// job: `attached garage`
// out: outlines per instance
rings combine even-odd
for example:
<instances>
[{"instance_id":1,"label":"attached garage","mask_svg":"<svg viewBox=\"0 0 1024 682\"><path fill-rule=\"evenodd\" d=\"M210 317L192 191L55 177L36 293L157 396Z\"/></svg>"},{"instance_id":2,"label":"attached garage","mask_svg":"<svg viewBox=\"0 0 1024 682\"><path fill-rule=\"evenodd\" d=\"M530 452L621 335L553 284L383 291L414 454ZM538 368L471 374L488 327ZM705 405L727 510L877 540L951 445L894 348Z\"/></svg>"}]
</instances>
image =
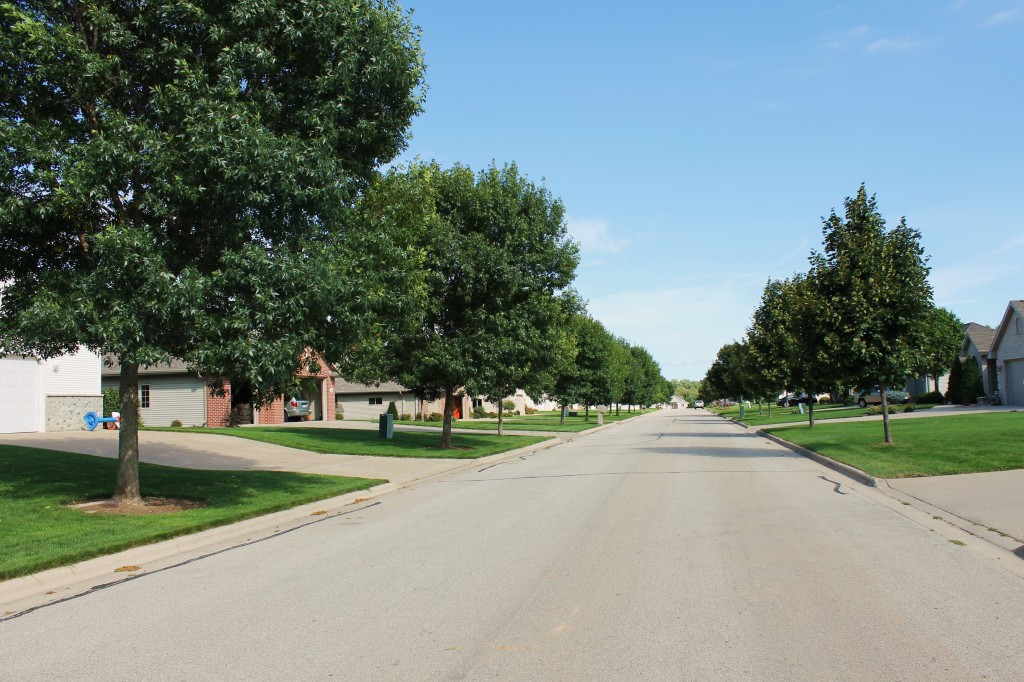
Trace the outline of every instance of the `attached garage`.
<instances>
[{"instance_id":1,"label":"attached garage","mask_svg":"<svg viewBox=\"0 0 1024 682\"><path fill-rule=\"evenodd\" d=\"M1024 405L1024 359L1018 359L1016 360L1007 360L1004 364L1005 381L1006 389L1005 403L1009 405Z\"/></svg>"},{"instance_id":2,"label":"attached garage","mask_svg":"<svg viewBox=\"0 0 1024 682\"><path fill-rule=\"evenodd\" d=\"M0 423L0 433L36 432L41 430L40 417L41 406L39 362L33 358L11 357L0 357Z\"/></svg>"},{"instance_id":3,"label":"attached garage","mask_svg":"<svg viewBox=\"0 0 1024 682\"><path fill-rule=\"evenodd\" d=\"M206 389L205 381L200 377L185 374L171 375L144 374L140 372L139 383L140 413L144 424L148 426L170 426L173 421L180 421L183 426L204 426L207 421ZM104 389L119 387L119 378L105 377L103 381Z\"/></svg>"}]
</instances>

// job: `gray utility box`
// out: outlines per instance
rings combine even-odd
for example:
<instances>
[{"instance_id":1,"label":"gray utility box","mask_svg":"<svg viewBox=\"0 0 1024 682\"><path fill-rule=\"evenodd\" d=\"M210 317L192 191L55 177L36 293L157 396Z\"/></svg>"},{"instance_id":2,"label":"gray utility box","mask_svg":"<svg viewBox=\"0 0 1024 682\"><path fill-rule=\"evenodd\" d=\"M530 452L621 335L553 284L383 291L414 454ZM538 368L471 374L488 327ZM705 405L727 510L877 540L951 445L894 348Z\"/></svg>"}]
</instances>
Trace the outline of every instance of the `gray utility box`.
<instances>
[{"instance_id":1,"label":"gray utility box","mask_svg":"<svg viewBox=\"0 0 1024 682\"><path fill-rule=\"evenodd\" d=\"M379 437L383 439L393 439L393 415L390 413L382 413L379 418Z\"/></svg>"}]
</instances>

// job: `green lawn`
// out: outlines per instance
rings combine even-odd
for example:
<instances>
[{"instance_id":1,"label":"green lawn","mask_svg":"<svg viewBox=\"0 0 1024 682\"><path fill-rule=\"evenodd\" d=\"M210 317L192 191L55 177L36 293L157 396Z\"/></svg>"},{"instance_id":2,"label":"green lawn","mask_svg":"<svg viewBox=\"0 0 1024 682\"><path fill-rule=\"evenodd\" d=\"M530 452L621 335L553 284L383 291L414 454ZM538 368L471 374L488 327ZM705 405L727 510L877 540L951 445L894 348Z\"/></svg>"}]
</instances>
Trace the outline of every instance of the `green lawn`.
<instances>
[{"instance_id":1,"label":"green lawn","mask_svg":"<svg viewBox=\"0 0 1024 682\"><path fill-rule=\"evenodd\" d=\"M230 428L172 429L177 432L193 432L218 434L253 440L326 454L341 454L417 458L474 459L504 452L544 441L544 437L520 436L500 436L487 434L452 434L453 450L440 449L440 433L416 432L395 430L393 439L388 440L379 438L377 430L365 430L299 427L242 427Z\"/></svg>"},{"instance_id":2,"label":"green lawn","mask_svg":"<svg viewBox=\"0 0 1024 682\"><path fill-rule=\"evenodd\" d=\"M762 414L758 415L757 405L753 404L752 408L746 410L746 415L744 419L740 419L738 406L727 408L712 408L715 412L752 426L760 426L770 424L782 424L808 422L809 416L805 409L805 413L801 415L798 408L785 408L773 406L769 417L767 406L763 408ZM850 407L839 404L831 405L825 405L815 406L814 414L816 423L825 420L865 416L869 408ZM929 409L935 405L915 405L913 409L918 410ZM904 407L895 405L891 407L893 413L900 413Z\"/></svg>"},{"instance_id":3,"label":"green lawn","mask_svg":"<svg viewBox=\"0 0 1024 682\"><path fill-rule=\"evenodd\" d=\"M560 432L578 432L597 427L597 412L592 409L588 420L584 416L584 412L580 411L577 417L565 417L564 424L560 423L559 412L539 412L533 415L509 416L504 417L504 428L514 430ZM497 431L498 426L497 419L479 419L468 418L458 420L452 425L456 428L489 431ZM605 413L605 422L609 423L622 420L652 411L650 410L629 412L621 410L617 417L613 411ZM427 426L441 428L442 422L406 421L397 421L396 424L404 425Z\"/></svg>"},{"instance_id":4,"label":"green lawn","mask_svg":"<svg viewBox=\"0 0 1024 682\"><path fill-rule=\"evenodd\" d=\"M138 516L93 515L66 506L70 503L110 497L118 463L113 459L0 444L0 579L7 579L218 526L381 484L381 480L276 472L243 471L206 471L140 464L141 491L144 496L177 497L208 502L207 507L169 514Z\"/></svg>"},{"instance_id":5,"label":"green lawn","mask_svg":"<svg viewBox=\"0 0 1024 682\"><path fill-rule=\"evenodd\" d=\"M1024 468L1024 413L992 413L972 415L898 420L892 422L894 444L885 446L881 420L859 423L818 424L812 430L805 426L770 429L770 433L881 478L898 478L1019 469Z\"/></svg>"}]
</instances>

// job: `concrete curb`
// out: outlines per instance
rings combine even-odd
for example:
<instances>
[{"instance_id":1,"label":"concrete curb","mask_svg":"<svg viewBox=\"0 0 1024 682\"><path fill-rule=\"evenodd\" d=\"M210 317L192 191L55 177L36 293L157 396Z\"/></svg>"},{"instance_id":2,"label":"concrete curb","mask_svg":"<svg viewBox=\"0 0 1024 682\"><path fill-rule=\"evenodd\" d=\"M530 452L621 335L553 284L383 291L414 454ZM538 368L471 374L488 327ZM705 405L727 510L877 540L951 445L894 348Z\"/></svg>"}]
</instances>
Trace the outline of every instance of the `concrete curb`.
<instances>
[{"instance_id":1,"label":"concrete curb","mask_svg":"<svg viewBox=\"0 0 1024 682\"><path fill-rule=\"evenodd\" d=\"M878 480L866 473L849 465L833 460L809 449L792 443L773 434L757 429L753 433L772 441L802 456L812 460L867 486L877 488Z\"/></svg>"},{"instance_id":2,"label":"concrete curb","mask_svg":"<svg viewBox=\"0 0 1024 682\"><path fill-rule=\"evenodd\" d=\"M305 504L237 522L133 548L29 575L0 582L0 622L27 609L89 591L96 586L88 584L99 580L104 584L122 582L146 573L146 565L165 563L173 559L187 556L201 557L217 546L220 551L256 541L310 523L311 517L325 518L345 512L347 508L433 479L476 466L530 454L551 448L563 442L556 438L549 438L539 443L498 454L471 460L453 460L453 468L399 484L387 483L368 489ZM139 566L138 570L120 572L116 569L127 566ZM33 599L38 602L33 604L17 604Z\"/></svg>"}]
</instances>

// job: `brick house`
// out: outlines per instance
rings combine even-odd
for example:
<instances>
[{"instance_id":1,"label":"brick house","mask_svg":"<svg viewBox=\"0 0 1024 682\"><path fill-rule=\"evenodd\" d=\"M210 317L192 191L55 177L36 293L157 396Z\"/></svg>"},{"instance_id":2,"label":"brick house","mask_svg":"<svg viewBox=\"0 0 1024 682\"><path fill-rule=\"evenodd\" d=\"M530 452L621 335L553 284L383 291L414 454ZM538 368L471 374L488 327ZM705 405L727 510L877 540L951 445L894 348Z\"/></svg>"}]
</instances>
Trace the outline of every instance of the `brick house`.
<instances>
[{"instance_id":1,"label":"brick house","mask_svg":"<svg viewBox=\"0 0 1024 682\"><path fill-rule=\"evenodd\" d=\"M233 392L229 382L225 382L224 395L216 395L213 389L215 381L195 374L180 360L139 368L140 411L144 424L151 426L168 426L176 420L187 426L223 427L229 425L232 408L247 404L246 396ZM335 407L334 393L336 373L319 356L320 371L314 374L303 371L295 375L300 378L313 378L317 388L303 397L310 400L312 409L311 420L333 420ZM285 396L281 396L268 406L258 410L241 408L244 413L241 423L264 424L280 424L285 422L284 407ZM102 371L102 389L119 388L120 365L109 357Z\"/></svg>"}]
</instances>

